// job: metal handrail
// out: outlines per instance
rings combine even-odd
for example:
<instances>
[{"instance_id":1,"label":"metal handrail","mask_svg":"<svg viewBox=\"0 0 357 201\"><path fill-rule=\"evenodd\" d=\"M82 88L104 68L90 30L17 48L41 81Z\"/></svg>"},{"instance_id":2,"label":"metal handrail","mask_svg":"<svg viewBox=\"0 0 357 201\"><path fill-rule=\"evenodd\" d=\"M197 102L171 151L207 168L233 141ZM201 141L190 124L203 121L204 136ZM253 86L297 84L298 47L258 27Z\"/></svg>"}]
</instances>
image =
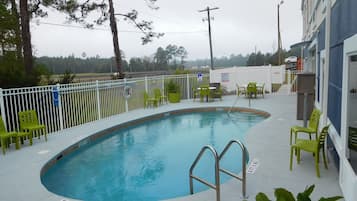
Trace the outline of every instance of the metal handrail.
<instances>
[{"instance_id":1,"label":"metal handrail","mask_svg":"<svg viewBox=\"0 0 357 201\"><path fill-rule=\"evenodd\" d=\"M236 174L225 169L221 168L219 168L220 171L237 179L241 181L242 181L242 194L244 199L247 199L248 197L246 194L246 163L248 155L248 152L246 148L243 143L242 143L238 140L231 140L225 147L222 152L219 156L219 161L221 160L224 155L229 149L233 143L235 143L239 145L242 150L242 178L241 178Z\"/></svg>"},{"instance_id":2,"label":"metal handrail","mask_svg":"<svg viewBox=\"0 0 357 201\"><path fill-rule=\"evenodd\" d=\"M220 201L220 180L219 169L220 171L219 164L219 155L218 155L216 150L211 146L207 145L205 145L201 150L193 163L190 168L189 174L190 188L190 193L193 194L193 179L195 179L200 182L216 190L216 200L219 201ZM210 183L206 181L205 180L193 175L193 170L201 158L203 154L206 150L210 150L212 153L214 157L215 161L215 185Z\"/></svg>"}]
</instances>

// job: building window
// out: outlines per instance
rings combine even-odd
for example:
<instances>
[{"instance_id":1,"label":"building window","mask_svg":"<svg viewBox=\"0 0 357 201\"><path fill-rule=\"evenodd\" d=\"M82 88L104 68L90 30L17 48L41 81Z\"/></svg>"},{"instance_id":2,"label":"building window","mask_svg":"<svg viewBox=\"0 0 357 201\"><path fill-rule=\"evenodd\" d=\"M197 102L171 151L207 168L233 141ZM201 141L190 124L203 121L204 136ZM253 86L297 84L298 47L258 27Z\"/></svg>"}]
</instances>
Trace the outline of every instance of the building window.
<instances>
[{"instance_id":1,"label":"building window","mask_svg":"<svg viewBox=\"0 0 357 201\"><path fill-rule=\"evenodd\" d=\"M221 82L229 82L229 73L222 73L221 76Z\"/></svg>"}]
</instances>

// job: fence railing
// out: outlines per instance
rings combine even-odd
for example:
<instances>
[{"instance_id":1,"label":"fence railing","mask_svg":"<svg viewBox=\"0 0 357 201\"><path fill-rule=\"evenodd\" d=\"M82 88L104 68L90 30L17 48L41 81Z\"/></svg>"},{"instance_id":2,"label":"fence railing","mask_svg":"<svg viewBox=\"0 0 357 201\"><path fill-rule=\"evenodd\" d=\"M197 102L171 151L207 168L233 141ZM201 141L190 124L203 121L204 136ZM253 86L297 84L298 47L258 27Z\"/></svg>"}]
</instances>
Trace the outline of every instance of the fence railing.
<instances>
[{"instance_id":1,"label":"fence railing","mask_svg":"<svg viewBox=\"0 0 357 201\"><path fill-rule=\"evenodd\" d=\"M61 84L45 86L7 89L0 89L0 113L5 123L5 125L9 131L15 131L19 129L18 116L18 112L26 110L36 110L40 122L46 124L47 132L53 132L79 125L133 110L144 107L143 96L144 91L151 93L155 87L165 91L165 82L172 80L180 86L181 95L181 99L190 99L192 96L192 88L198 86L196 75L188 75L168 75L120 80L113 80L68 84ZM124 96L124 90L125 86L130 86L133 92L127 100ZM209 75L203 75L203 82L209 82Z\"/></svg>"}]
</instances>

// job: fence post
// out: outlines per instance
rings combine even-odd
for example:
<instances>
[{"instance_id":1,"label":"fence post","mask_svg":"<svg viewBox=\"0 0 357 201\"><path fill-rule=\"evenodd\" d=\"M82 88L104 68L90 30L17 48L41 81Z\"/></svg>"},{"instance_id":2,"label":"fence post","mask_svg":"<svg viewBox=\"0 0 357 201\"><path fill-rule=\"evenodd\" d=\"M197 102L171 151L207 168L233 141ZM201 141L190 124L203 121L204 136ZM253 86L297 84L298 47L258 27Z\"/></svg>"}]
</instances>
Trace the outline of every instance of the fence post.
<instances>
[{"instance_id":1,"label":"fence post","mask_svg":"<svg viewBox=\"0 0 357 201\"><path fill-rule=\"evenodd\" d=\"M165 76L163 75L161 75L162 83L162 88L164 95L165 93Z\"/></svg>"},{"instance_id":2,"label":"fence post","mask_svg":"<svg viewBox=\"0 0 357 201\"><path fill-rule=\"evenodd\" d=\"M7 129L6 119L4 101L3 90L4 89L0 88L0 105L1 115L4 122L5 129Z\"/></svg>"},{"instance_id":3,"label":"fence post","mask_svg":"<svg viewBox=\"0 0 357 201\"><path fill-rule=\"evenodd\" d=\"M291 90L291 72L292 71L288 70L288 94L290 94Z\"/></svg>"},{"instance_id":4,"label":"fence post","mask_svg":"<svg viewBox=\"0 0 357 201\"><path fill-rule=\"evenodd\" d=\"M58 92L58 103L59 115L60 125L60 129L62 130L64 129L63 114L62 108L61 97L61 90L60 85L58 82L56 85Z\"/></svg>"},{"instance_id":5,"label":"fence post","mask_svg":"<svg viewBox=\"0 0 357 201\"><path fill-rule=\"evenodd\" d=\"M187 74L187 98L189 101L190 97L190 87L189 78L189 74Z\"/></svg>"},{"instance_id":6,"label":"fence post","mask_svg":"<svg viewBox=\"0 0 357 201\"><path fill-rule=\"evenodd\" d=\"M148 93L148 83L147 76L145 76L145 92Z\"/></svg>"},{"instance_id":7,"label":"fence post","mask_svg":"<svg viewBox=\"0 0 357 201\"><path fill-rule=\"evenodd\" d=\"M102 119L101 118L101 114L100 101L99 87L99 83L97 79L96 81L96 89L97 101L98 115L98 120Z\"/></svg>"},{"instance_id":8,"label":"fence post","mask_svg":"<svg viewBox=\"0 0 357 201\"><path fill-rule=\"evenodd\" d=\"M125 98L125 109L127 113L129 111L128 104L128 98ZM125 77L124 79L124 88L125 90L127 80L126 79ZM124 89L123 95L124 94L126 93Z\"/></svg>"}]
</instances>

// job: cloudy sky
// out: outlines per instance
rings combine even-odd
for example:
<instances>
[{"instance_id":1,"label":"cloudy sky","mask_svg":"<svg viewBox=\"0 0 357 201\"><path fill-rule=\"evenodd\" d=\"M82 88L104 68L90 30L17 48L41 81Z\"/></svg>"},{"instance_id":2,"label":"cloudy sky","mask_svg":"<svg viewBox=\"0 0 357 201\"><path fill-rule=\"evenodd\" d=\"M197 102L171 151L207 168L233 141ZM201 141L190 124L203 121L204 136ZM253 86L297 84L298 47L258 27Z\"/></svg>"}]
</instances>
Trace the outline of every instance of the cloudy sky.
<instances>
[{"instance_id":1,"label":"cloudy sky","mask_svg":"<svg viewBox=\"0 0 357 201\"><path fill-rule=\"evenodd\" d=\"M203 22L202 19L207 17L207 12L197 12L207 7L216 7L220 8L211 12L214 19L211 23L212 31L213 55L217 57L233 54L246 54L252 52L256 49L266 53L277 49L277 8L278 0L158 0L156 5L160 7L157 11L148 8L144 0L114 0L116 13L125 13L133 9L139 10L139 18L154 21L154 31L165 33L165 36L147 45L141 45L140 34L131 24L119 19L118 23L120 48L124 51L126 58L146 56L151 56L159 46L166 47L169 43L185 47L188 52L188 59L209 58L208 28L207 21ZM48 18L34 19L31 25L32 41L36 56L67 56L73 54L79 58L84 51L87 57L92 56L109 57L113 56L113 49L111 33L108 22L97 29L91 30L75 27L80 25L72 23L66 23L65 16L50 10ZM283 48L289 49L290 45L299 42L302 37L302 20L300 8L301 0L284 0L284 4L280 8L281 31Z\"/></svg>"}]
</instances>

